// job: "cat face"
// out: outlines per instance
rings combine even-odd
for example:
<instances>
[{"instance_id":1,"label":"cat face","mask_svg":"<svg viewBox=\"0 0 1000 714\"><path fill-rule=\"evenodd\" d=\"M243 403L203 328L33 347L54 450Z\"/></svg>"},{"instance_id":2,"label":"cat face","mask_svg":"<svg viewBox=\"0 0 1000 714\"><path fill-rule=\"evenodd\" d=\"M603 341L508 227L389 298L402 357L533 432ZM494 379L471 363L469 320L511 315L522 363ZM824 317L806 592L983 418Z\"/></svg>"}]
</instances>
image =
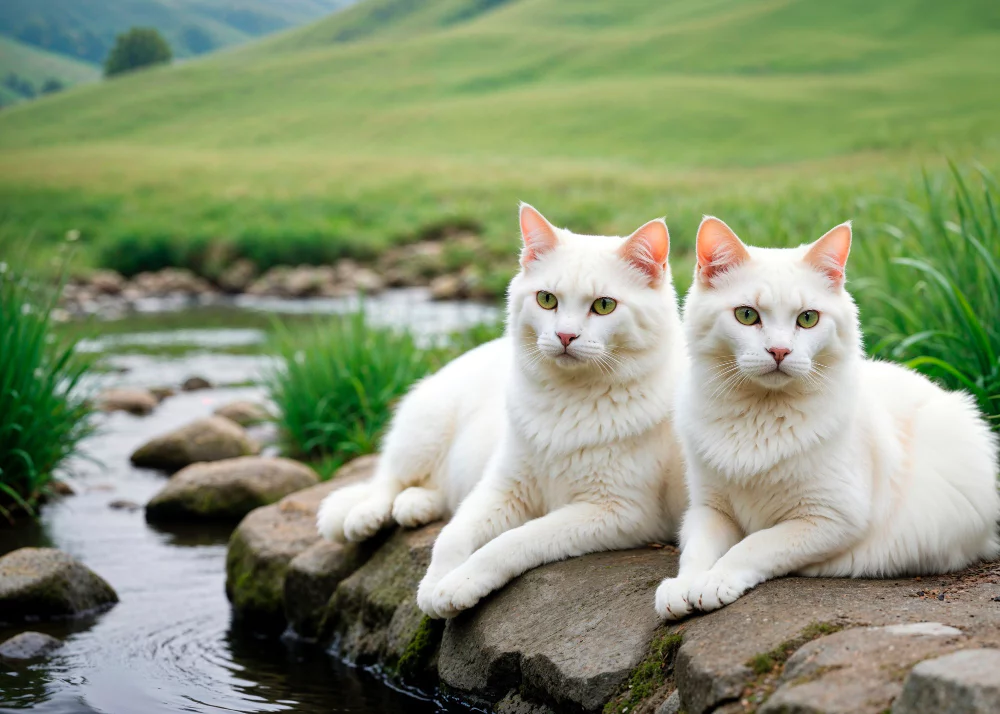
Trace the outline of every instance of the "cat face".
<instances>
[{"instance_id":1,"label":"cat face","mask_svg":"<svg viewBox=\"0 0 1000 714\"><path fill-rule=\"evenodd\" d=\"M855 304L843 286L851 238L850 224L839 225L813 244L791 249L764 249L745 246L724 222L708 216L702 223L698 231L696 277L685 306L685 320L692 357L698 365L709 368L711 383L704 386L720 393L751 384L770 390L814 391L831 388L831 371L847 357L860 351L860 341Z\"/></svg>"},{"instance_id":2,"label":"cat face","mask_svg":"<svg viewBox=\"0 0 1000 714\"><path fill-rule=\"evenodd\" d=\"M552 226L537 210L522 204L520 218L523 242L520 273L513 279L508 292L508 327L516 337L524 369L587 372L609 376L629 376L640 357L663 343L671 311L676 315L676 301L666 263L670 237L662 220L648 222L628 238L580 235Z\"/></svg>"}]
</instances>

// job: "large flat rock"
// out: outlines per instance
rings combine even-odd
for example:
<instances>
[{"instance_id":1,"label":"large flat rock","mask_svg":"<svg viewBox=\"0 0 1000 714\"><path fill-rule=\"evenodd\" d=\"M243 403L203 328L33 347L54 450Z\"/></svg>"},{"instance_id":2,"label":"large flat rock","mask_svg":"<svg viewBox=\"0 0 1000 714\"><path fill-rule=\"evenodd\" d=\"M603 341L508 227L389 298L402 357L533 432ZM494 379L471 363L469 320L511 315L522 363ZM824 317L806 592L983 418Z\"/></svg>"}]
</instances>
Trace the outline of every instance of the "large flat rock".
<instances>
[{"instance_id":1,"label":"large flat rock","mask_svg":"<svg viewBox=\"0 0 1000 714\"><path fill-rule=\"evenodd\" d=\"M150 522L216 520L236 521L256 508L274 503L286 495L317 484L317 477L309 467L293 460L282 458L248 456L208 463L197 463L183 469L172 476L163 489L154 496L146 506L146 517Z\"/></svg>"},{"instance_id":2,"label":"large flat rock","mask_svg":"<svg viewBox=\"0 0 1000 714\"><path fill-rule=\"evenodd\" d=\"M134 466L174 472L197 462L209 462L257 454L261 448L248 437L244 429L228 419L218 415L198 420L181 428L153 439L139 447L130 457Z\"/></svg>"},{"instance_id":3,"label":"large flat rock","mask_svg":"<svg viewBox=\"0 0 1000 714\"><path fill-rule=\"evenodd\" d=\"M531 570L472 610L447 623L438 664L441 679L451 688L494 703L514 691L554 704L557 709L599 711L646 656L660 622L653 608L653 593L662 576L676 568L676 556L665 550L643 549L624 552L594 554Z\"/></svg>"},{"instance_id":4,"label":"large flat rock","mask_svg":"<svg viewBox=\"0 0 1000 714\"><path fill-rule=\"evenodd\" d=\"M73 557L59 550L48 548L22 548L4 555L0 560L0 622L16 622L83 615L118 603L117 594L107 582Z\"/></svg>"},{"instance_id":5,"label":"large flat rock","mask_svg":"<svg viewBox=\"0 0 1000 714\"><path fill-rule=\"evenodd\" d=\"M321 500L335 489L370 477L376 462L375 457L362 457L343 467L332 480L291 494L275 504L253 510L240 523L231 537L227 554L227 574L226 589L236 616L244 621L267 628L280 628L285 626L284 579L291 560L322 540L316 529L316 515Z\"/></svg>"}]
</instances>

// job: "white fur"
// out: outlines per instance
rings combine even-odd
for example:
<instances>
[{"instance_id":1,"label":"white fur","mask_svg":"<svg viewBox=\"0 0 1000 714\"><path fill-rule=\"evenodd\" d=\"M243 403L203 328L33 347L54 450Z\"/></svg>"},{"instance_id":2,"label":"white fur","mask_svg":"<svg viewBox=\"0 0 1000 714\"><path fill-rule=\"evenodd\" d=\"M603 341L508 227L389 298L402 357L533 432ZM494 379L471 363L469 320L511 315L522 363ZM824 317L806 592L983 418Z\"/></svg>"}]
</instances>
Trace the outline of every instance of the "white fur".
<instances>
[{"instance_id":1,"label":"white fur","mask_svg":"<svg viewBox=\"0 0 1000 714\"><path fill-rule=\"evenodd\" d=\"M710 249L705 250L706 273L699 270L685 304L685 323L691 362L678 390L676 419L687 462L691 506L683 521L680 575L659 585L655 607L664 618L679 618L694 610L711 610L728 604L762 581L792 573L814 576L883 577L953 571L998 553L997 520L999 515L996 442L967 394L947 392L912 370L864 358L855 305L830 261L835 250L809 261L809 246L782 250L748 248L736 241L716 251L728 265L708 279ZM735 319L734 308L751 306L760 312L761 326L745 326ZM808 329L797 327L796 316L806 308L820 311L819 323ZM778 373L768 348L791 348ZM846 261L850 228L847 233L840 259Z\"/></svg>"},{"instance_id":2,"label":"white fur","mask_svg":"<svg viewBox=\"0 0 1000 714\"><path fill-rule=\"evenodd\" d=\"M418 606L432 617L452 617L527 570L545 563L600 550L626 548L674 538L686 501L680 452L670 424L674 382L683 354L676 298L665 265L652 266L653 252L636 250L631 262L620 256L624 238L578 235L537 223L526 227L522 211L522 231L526 237L522 272L512 280L508 295L508 335L495 348L507 350L512 366L507 374L458 388L470 392L504 383L507 399L503 426L493 433L499 441L483 476L437 539L428 571L418 590ZM615 297L618 308L606 316L589 311L595 298ZM544 310L535 299L540 289L555 294L559 302L556 310ZM561 331L580 335L564 349L556 334Z\"/></svg>"}]
</instances>

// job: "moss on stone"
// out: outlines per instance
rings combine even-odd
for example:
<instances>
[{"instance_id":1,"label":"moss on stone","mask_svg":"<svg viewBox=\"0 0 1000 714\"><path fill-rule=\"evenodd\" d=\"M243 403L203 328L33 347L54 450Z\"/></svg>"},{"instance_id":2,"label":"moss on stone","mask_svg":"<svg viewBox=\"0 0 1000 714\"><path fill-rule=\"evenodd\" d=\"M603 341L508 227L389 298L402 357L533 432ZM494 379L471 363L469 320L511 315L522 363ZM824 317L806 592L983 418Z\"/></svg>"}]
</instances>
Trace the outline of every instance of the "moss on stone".
<instances>
[{"instance_id":1,"label":"moss on stone","mask_svg":"<svg viewBox=\"0 0 1000 714\"><path fill-rule=\"evenodd\" d=\"M444 620L432 620L430 617L424 616L404 650L397 663L395 669L399 676L406 678L416 677L424 673L429 667L440 644L444 630Z\"/></svg>"},{"instance_id":2,"label":"moss on stone","mask_svg":"<svg viewBox=\"0 0 1000 714\"><path fill-rule=\"evenodd\" d=\"M267 623L278 624L284 620L283 595L284 577L289 563L272 559L263 559L254 555L238 529L230 540L226 563L227 576L226 589L236 615Z\"/></svg>"},{"instance_id":3,"label":"moss on stone","mask_svg":"<svg viewBox=\"0 0 1000 714\"><path fill-rule=\"evenodd\" d=\"M683 639L680 632L662 631L653 639L646 657L632 672L626 686L620 694L606 704L603 710L604 714L615 714L634 711L638 705L662 688L673 674L674 661Z\"/></svg>"}]
</instances>

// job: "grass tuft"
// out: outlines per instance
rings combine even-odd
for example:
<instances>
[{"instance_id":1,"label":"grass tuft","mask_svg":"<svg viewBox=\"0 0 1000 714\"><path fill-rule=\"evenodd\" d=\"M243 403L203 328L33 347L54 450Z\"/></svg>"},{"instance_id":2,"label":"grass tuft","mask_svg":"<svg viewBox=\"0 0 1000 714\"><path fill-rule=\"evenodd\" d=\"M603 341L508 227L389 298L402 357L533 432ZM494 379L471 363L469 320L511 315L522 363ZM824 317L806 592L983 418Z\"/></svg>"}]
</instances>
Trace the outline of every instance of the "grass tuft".
<instances>
[{"instance_id":1,"label":"grass tuft","mask_svg":"<svg viewBox=\"0 0 1000 714\"><path fill-rule=\"evenodd\" d=\"M7 261L0 261L0 413L0 515L11 521L18 510L34 516L37 503L46 496L55 469L74 452L80 440L91 432L91 408L80 393L80 383L90 365L90 360L74 354L75 338L57 339L52 328L51 313L59 292L41 287L25 273L21 262L12 259L16 254L10 239L0 237L0 253Z\"/></svg>"}]
</instances>

